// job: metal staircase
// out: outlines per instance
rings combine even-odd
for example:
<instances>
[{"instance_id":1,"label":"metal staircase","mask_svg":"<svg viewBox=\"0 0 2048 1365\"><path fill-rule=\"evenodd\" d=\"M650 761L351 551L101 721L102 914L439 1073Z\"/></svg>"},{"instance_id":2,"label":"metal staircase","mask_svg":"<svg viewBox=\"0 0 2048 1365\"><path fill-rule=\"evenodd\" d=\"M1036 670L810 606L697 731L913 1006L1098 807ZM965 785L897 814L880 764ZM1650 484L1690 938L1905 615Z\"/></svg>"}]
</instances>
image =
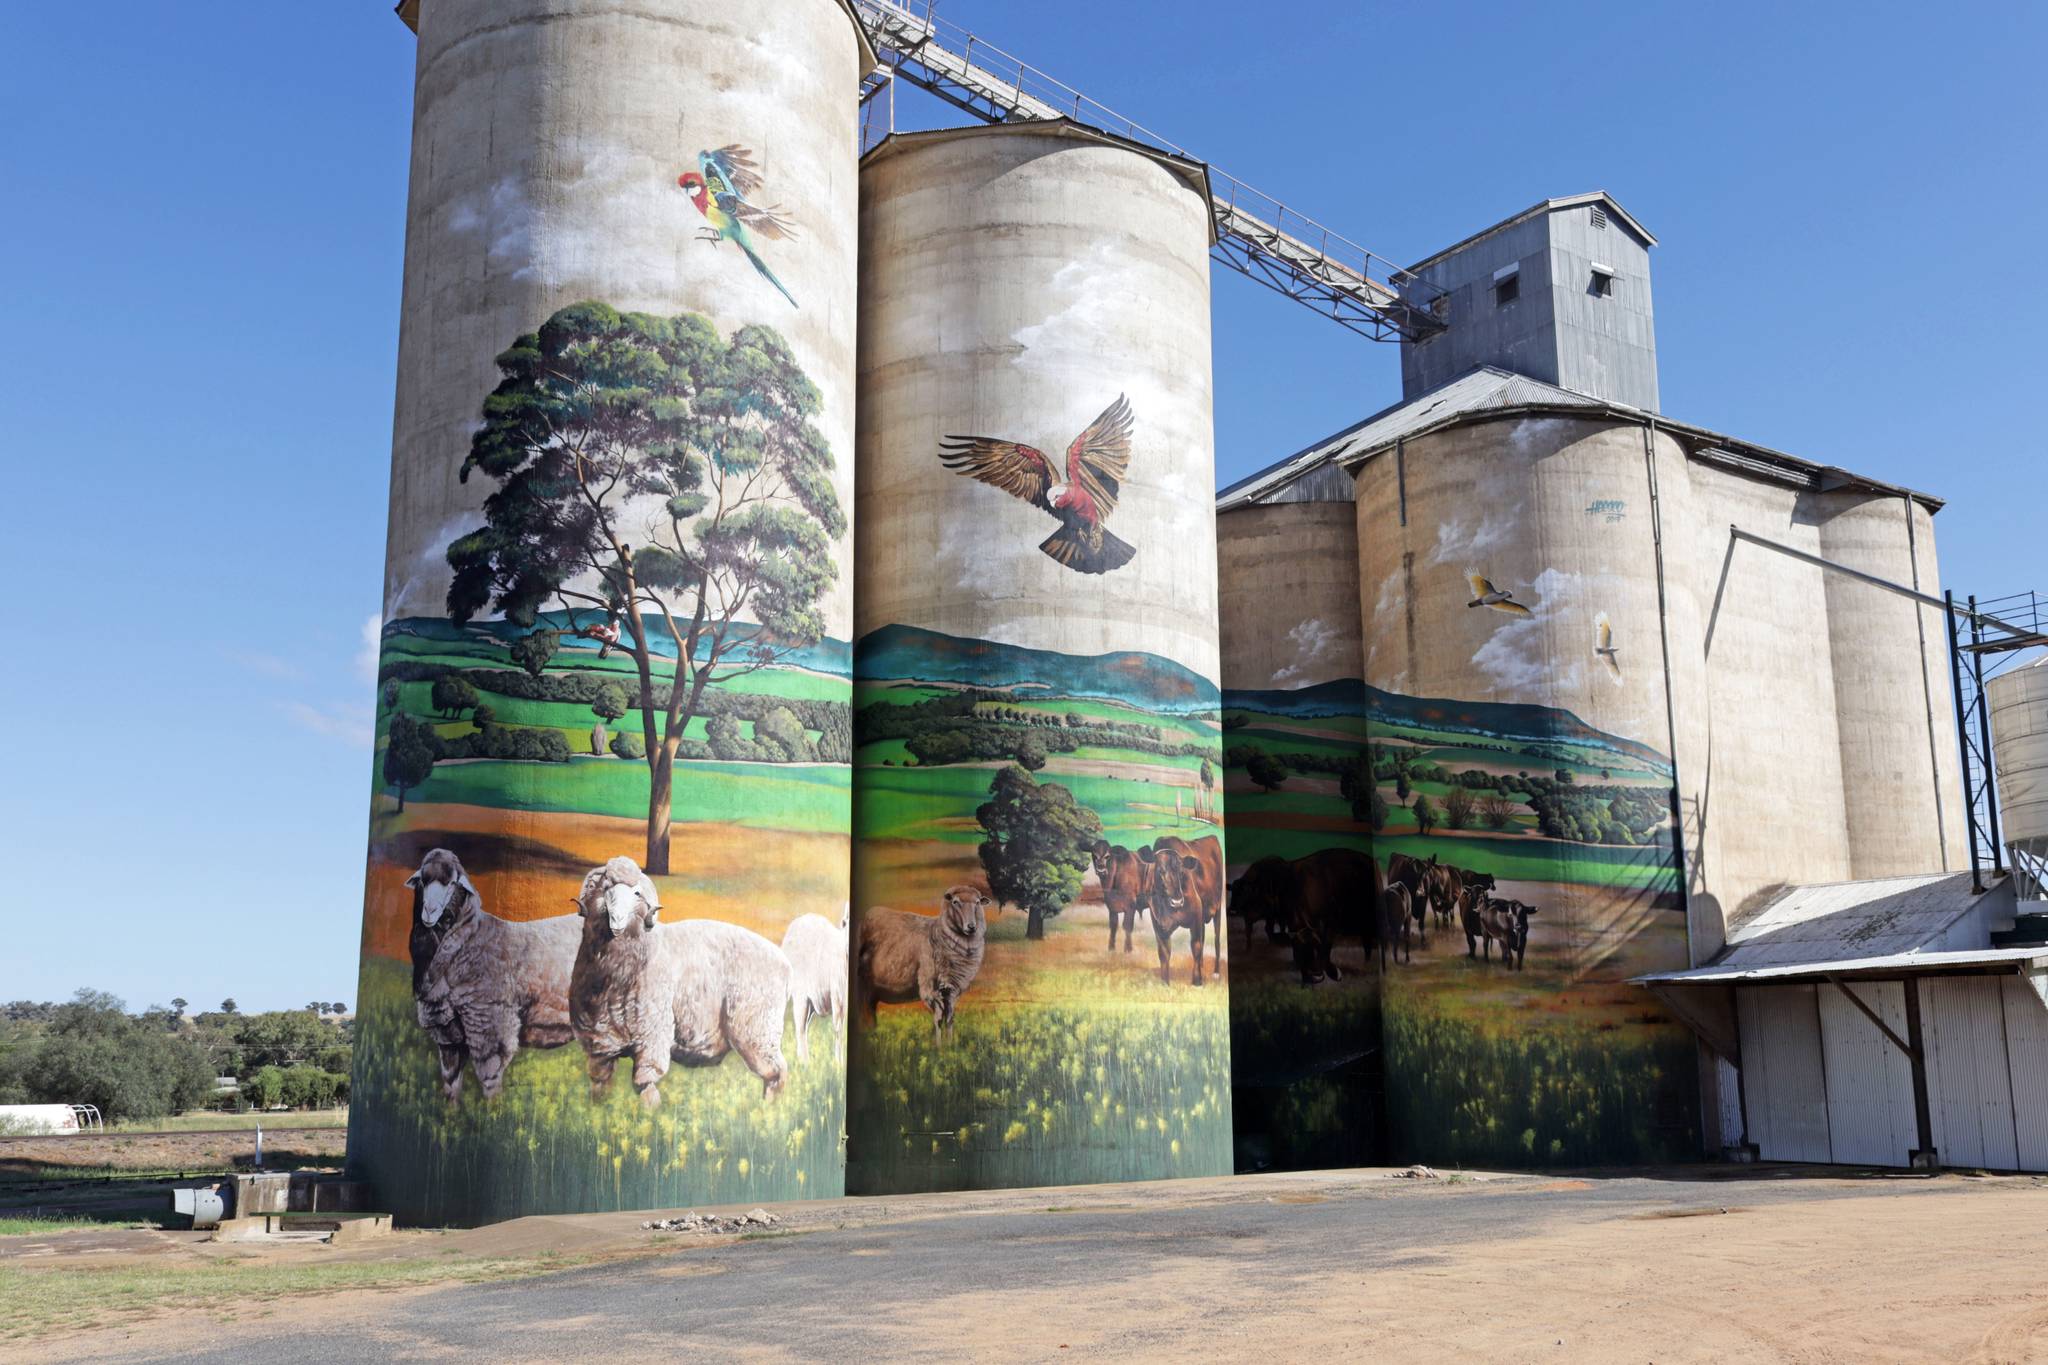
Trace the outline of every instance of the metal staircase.
<instances>
[{"instance_id":1,"label":"metal staircase","mask_svg":"<svg viewBox=\"0 0 2048 1365\"><path fill-rule=\"evenodd\" d=\"M2007 851L2001 839L1989 713L1985 695L1985 679L2018 660L2021 651L2048 644L2048 601L2033 591L1981 602L1973 596L1959 603L1952 592L1945 595L1966 817L1973 877L1981 889L1986 867L1994 878L2005 874ZM2012 849L2013 860L2038 897L2047 868L2028 850Z\"/></svg>"},{"instance_id":2,"label":"metal staircase","mask_svg":"<svg viewBox=\"0 0 2048 1365\"><path fill-rule=\"evenodd\" d=\"M1209 164L1216 237L1213 259L1373 340L1419 339L1443 329L1445 296L1441 290ZM893 81L899 78L988 123L1067 118L1189 160L1201 159L933 13L932 0L914 8L888 0L851 0L881 64L862 86L864 149L893 129ZM878 111L885 109L889 118L877 129Z\"/></svg>"}]
</instances>

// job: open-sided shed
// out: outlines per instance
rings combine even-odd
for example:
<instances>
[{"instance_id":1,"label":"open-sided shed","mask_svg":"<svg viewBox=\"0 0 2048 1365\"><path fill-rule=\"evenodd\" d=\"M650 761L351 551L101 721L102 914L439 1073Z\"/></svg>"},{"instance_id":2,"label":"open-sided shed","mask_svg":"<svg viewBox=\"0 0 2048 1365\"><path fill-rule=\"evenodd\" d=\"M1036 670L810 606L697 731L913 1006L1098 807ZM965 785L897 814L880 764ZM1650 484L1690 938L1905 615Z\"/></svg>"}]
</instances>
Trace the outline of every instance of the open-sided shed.
<instances>
[{"instance_id":1,"label":"open-sided shed","mask_svg":"<svg viewBox=\"0 0 2048 1365\"><path fill-rule=\"evenodd\" d=\"M1866 1165L2048 1170L2048 945L1991 947L1991 932L2012 920L2013 902L2009 886L1974 895L1967 875L1932 875L1786 889L1735 929L1723 954L1705 967L1638 977L1735 1072L1736 1122L1749 1154L1765 1159Z\"/></svg>"}]
</instances>

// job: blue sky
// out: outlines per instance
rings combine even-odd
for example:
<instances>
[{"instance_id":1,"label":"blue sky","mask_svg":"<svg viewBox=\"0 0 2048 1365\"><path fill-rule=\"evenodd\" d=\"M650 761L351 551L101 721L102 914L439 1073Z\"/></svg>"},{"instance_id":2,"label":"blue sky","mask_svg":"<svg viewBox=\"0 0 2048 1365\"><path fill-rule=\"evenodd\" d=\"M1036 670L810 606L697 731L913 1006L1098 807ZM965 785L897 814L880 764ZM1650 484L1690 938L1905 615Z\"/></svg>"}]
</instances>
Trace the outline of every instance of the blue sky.
<instances>
[{"instance_id":1,"label":"blue sky","mask_svg":"<svg viewBox=\"0 0 2048 1365\"><path fill-rule=\"evenodd\" d=\"M0 796L0 999L65 995L86 984L147 1001L236 999L246 1008L354 998L369 764L364 628L379 605L414 40L381 2L166 6L113 0L86 26L55 5L17 8L0 104L10 423L0 561L14 590L12 667L0 671L13 778ZM1607 188L1663 240L1654 262L1663 401L1670 415L1950 498L1936 525L1948 584L1987 596L2047 584L2038 531L2048 460L2034 406L2044 384L2044 119L2037 92L2048 10L2034 5L1474 4L1298 0L1264 23L1199 0L946 0L940 12L1390 258L1410 261L1546 196ZM1239 278L1219 272L1215 300L1219 481L1229 481L1397 398L1397 357Z\"/></svg>"}]
</instances>

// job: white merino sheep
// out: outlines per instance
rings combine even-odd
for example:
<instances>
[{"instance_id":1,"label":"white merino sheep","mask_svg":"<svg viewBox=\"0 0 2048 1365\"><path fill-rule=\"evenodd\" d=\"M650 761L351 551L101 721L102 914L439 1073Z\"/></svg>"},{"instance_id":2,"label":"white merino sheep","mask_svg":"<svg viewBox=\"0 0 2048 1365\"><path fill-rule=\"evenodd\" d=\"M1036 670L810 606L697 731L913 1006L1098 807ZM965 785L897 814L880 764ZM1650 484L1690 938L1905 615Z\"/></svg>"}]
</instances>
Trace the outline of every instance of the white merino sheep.
<instances>
[{"instance_id":1,"label":"white merino sheep","mask_svg":"<svg viewBox=\"0 0 2048 1365\"><path fill-rule=\"evenodd\" d=\"M440 939L423 965L415 962L417 1020L438 1048L440 1077L449 1102L459 1100L465 1059L472 1065L486 1100L499 1094L507 1067L521 1047L555 1047L571 1041L567 998L581 927L571 915L523 922L505 920L489 913L455 855L446 849L433 849L408 881L422 909L417 919ZM421 923L416 921L414 949L419 951Z\"/></svg>"},{"instance_id":2,"label":"white merino sheep","mask_svg":"<svg viewBox=\"0 0 2048 1365\"><path fill-rule=\"evenodd\" d=\"M831 1018L835 1035L843 1032L848 988L848 907L844 905L837 926L819 914L803 914L792 921L783 934L781 948L791 967L789 1000L796 1031L796 1052L798 1061L808 1060L808 1026L813 1018Z\"/></svg>"},{"instance_id":3,"label":"white merino sheep","mask_svg":"<svg viewBox=\"0 0 2048 1365\"><path fill-rule=\"evenodd\" d=\"M631 858L619 856L587 874L578 902L583 927L570 982L570 1024L587 1055L593 1098L603 1098L620 1057L634 1057L633 1082L647 1108L661 1104L660 1084L673 1060L689 1065L713 1065L733 1050L764 1083L767 1096L778 1094L787 1073L780 1044L790 988L790 964L776 945L745 928L709 919L660 924L658 889Z\"/></svg>"}]
</instances>

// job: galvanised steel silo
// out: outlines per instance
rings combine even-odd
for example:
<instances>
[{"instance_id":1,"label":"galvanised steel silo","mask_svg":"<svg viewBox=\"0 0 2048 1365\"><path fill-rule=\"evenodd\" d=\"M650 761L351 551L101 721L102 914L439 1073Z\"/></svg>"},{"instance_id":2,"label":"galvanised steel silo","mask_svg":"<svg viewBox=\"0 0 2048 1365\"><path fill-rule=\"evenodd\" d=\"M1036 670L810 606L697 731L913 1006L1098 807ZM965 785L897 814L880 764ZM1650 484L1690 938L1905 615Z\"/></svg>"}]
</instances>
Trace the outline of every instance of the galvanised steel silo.
<instances>
[{"instance_id":1,"label":"galvanised steel silo","mask_svg":"<svg viewBox=\"0 0 2048 1365\"><path fill-rule=\"evenodd\" d=\"M1346 500L1293 500L1233 507L1218 514L1219 617L1225 725L1226 818L1229 852L1233 1113L1239 1170L1375 1165L1385 1159L1378 957L1364 932L1380 912L1381 879L1373 866L1371 799L1358 784L1367 755L1368 713L1355 508ZM1325 963L1301 916L1324 921L1331 956Z\"/></svg>"},{"instance_id":2,"label":"galvanised steel silo","mask_svg":"<svg viewBox=\"0 0 2048 1365\"><path fill-rule=\"evenodd\" d=\"M831 1022L806 1022L842 994L848 856L858 81L873 62L848 8L835 0L427 0L407 10L419 43L350 1161L401 1217L463 1223L535 1212L831 1195L842 1190L843 1053Z\"/></svg>"},{"instance_id":3,"label":"galvanised steel silo","mask_svg":"<svg viewBox=\"0 0 2048 1365\"><path fill-rule=\"evenodd\" d=\"M1209 291L1210 209L1202 167L1064 121L892 136L863 162L857 573L855 939L849 1106L849 1189L866 1192L1046 1184L1219 1173L1231 1168L1226 972L1217 957L1223 895Z\"/></svg>"},{"instance_id":4,"label":"galvanised steel silo","mask_svg":"<svg viewBox=\"0 0 2048 1365\"><path fill-rule=\"evenodd\" d=\"M1374 848L1388 881L1413 897L1414 960L1392 967L1382 988L1389 1126L1394 1151L1441 1161L1517 1164L1675 1159L1697 1152L1699 1097L1695 1042L1626 982L1641 972L1689 965L1675 767L1696 769L1703 750L1705 699L1691 553L1671 529L1689 522L1683 454L1674 442L1633 422L1509 411L1476 415L1377 454L1358 467L1356 487L1373 783L1380 800Z\"/></svg>"}]
</instances>

